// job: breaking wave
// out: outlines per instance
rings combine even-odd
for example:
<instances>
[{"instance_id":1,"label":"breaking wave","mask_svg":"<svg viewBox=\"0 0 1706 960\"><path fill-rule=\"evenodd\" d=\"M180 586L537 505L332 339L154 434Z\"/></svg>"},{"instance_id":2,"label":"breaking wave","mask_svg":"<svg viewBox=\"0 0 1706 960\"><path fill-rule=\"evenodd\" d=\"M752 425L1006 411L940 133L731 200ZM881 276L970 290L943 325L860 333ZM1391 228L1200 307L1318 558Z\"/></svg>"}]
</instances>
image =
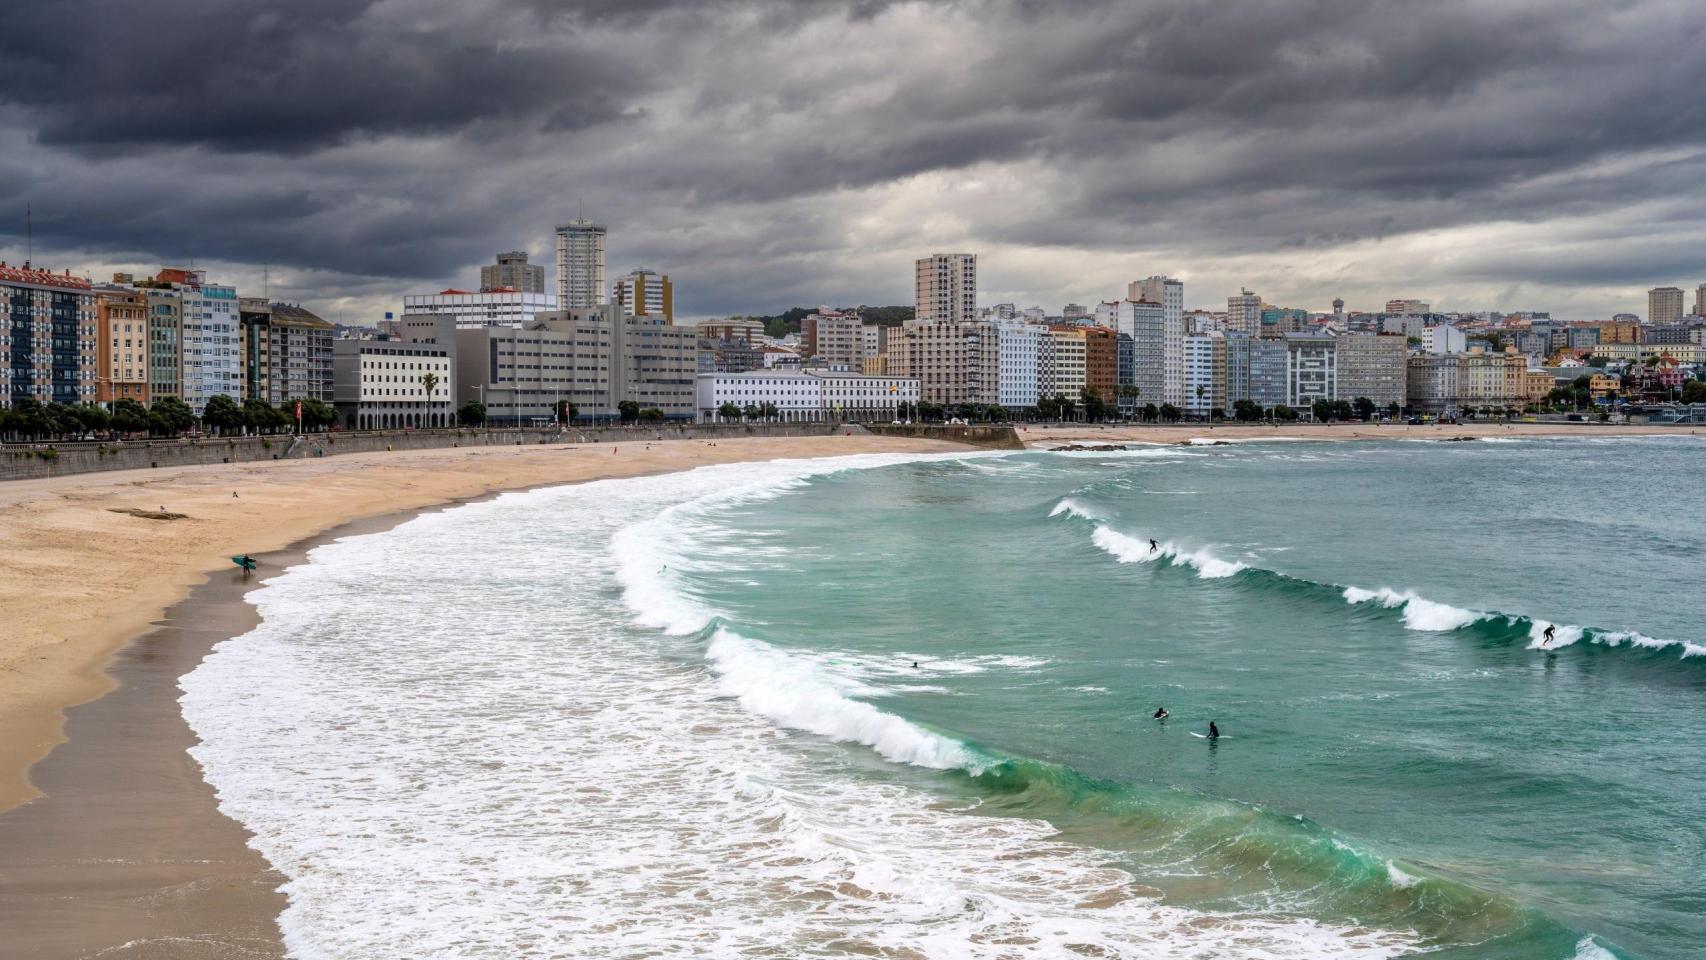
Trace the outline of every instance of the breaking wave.
<instances>
[{"instance_id":1,"label":"breaking wave","mask_svg":"<svg viewBox=\"0 0 1706 960\"><path fill-rule=\"evenodd\" d=\"M1526 649L1554 651L1584 642L1611 648L1626 647L1647 651L1675 652L1681 659L1706 658L1706 646L1689 641L1655 638L1636 631L1558 623L1535 616L1464 608L1423 597L1412 591L1381 587L1374 589L1315 581L1218 557L1205 548L1185 548L1172 541L1160 541L1119 531L1103 523L1099 516L1063 506L1070 501L1062 500L1049 515L1075 517L1093 522L1092 543L1122 564L1141 563L1190 567L1200 579L1215 580L1240 576L1261 579L1283 587L1338 596L1351 605L1370 605L1394 611L1407 629L1428 632L1476 631L1490 639L1526 643ZM1549 642L1544 635L1549 626L1555 631Z\"/></svg>"}]
</instances>

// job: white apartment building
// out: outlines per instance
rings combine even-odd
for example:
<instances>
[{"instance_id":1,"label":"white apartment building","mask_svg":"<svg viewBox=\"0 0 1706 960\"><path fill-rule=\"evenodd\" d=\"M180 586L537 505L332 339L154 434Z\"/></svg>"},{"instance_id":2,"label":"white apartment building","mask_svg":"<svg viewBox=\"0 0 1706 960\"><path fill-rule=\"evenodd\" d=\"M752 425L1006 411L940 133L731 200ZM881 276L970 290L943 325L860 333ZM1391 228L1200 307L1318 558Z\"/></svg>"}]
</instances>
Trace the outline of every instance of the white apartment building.
<instances>
[{"instance_id":1,"label":"white apartment building","mask_svg":"<svg viewBox=\"0 0 1706 960\"><path fill-rule=\"evenodd\" d=\"M875 323L866 323L861 325L860 334L860 358L874 358L883 354L886 347L889 328Z\"/></svg>"},{"instance_id":2,"label":"white apartment building","mask_svg":"<svg viewBox=\"0 0 1706 960\"><path fill-rule=\"evenodd\" d=\"M1121 301L1100 301L1094 309L1094 325L1111 329L1117 327Z\"/></svg>"},{"instance_id":3,"label":"white apartment building","mask_svg":"<svg viewBox=\"0 0 1706 960\"><path fill-rule=\"evenodd\" d=\"M1284 337L1287 347L1287 405L1306 413L1316 400L1334 400L1338 399L1337 386L1336 339L1331 336L1302 334L1289 334Z\"/></svg>"},{"instance_id":4,"label":"white apartment building","mask_svg":"<svg viewBox=\"0 0 1706 960\"><path fill-rule=\"evenodd\" d=\"M817 312L805 317L802 323L802 332L805 345L803 356L838 366L858 366L863 354L863 323L857 311L842 312L821 305Z\"/></svg>"},{"instance_id":5,"label":"white apartment building","mask_svg":"<svg viewBox=\"0 0 1706 960\"><path fill-rule=\"evenodd\" d=\"M333 341L334 403L339 420L346 428L360 430L411 427L443 427L453 425L455 391L453 345L392 340L366 340L342 339Z\"/></svg>"},{"instance_id":6,"label":"white apartment building","mask_svg":"<svg viewBox=\"0 0 1706 960\"><path fill-rule=\"evenodd\" d=\"M888 374L919 379L923 400L940 404L992 404L998 401L999 369L999 349L994 324L982 322L941 322L912 320L889 332Z\"/></svg>"},{"instance_id":7,"label":"white apartment building","mask_svg":"<svg viewBox=\"0 0 1706 960\"><path fill-rule=\"evenodd\" d=\"M895 420L899 403L916 404L920 399L919 382L913 378L866 374L855 371L811 371L806 375L818 378L820 385L821 411L828 419L856 421Z\"/></svg>"},{"instance_id":8,"label":"white apartment building","mask_svg":"<svg viewBox=\"0 0 1706 960\"><path fill-rule=\"evenodd\" d=\"M1423 351L1430 353L1461 353L1467 350L1467 336L1455 327L1448 324L1437 324L1424 328L1421 335Z\"/></svg>"},{"instance_id":9,"label":"white apartment building","mask_svg":"<svg viewBox=\"0 0 1706 960\"><path fill-rule=\"evenodd\" d=\"M916 260L915 311L914 320L918 322L971 322L979 319L976 305L977 271L975 254L937 254Z\"/></svg>"},{"instance_id":10,"label":"white apartment building","mask_svg":"<svg viewBox=\"0 0 1706 960\"><path fill-rule=\"evenodd\" d=\"M1039 395L1039 370L1041 343L1045 329L1037 325L1015 321L995 324L998 349L998 403L1012 411L1036 407Z\"/></svg>"},{"instance_id":11,"label":"white apartment building","mask_svg":"<svg viewBox=\"0 0 1706 960\"><path fill-rule=\"evenodd\" d=\"M1395 299L1387 301L1383 312L1390 315L1418 315L1427 314L1432 312L1430 303L1416 299Z\"/></svg>"},{"instance_id":12,"label":"white apartment building","mask_svg":"<svg viewBox=\"0 0 1706 960\"><path fill-rule=\"evenodd\" d=\"M557 226L557 299L561 309L585 309L607 303L605 261L607 230L605 225L582 218Z\"/></svg>"},{"instance_id":13,"label":"white apartment building","mask_svg":"<svg viewBox=\"0 0 1706 960\"><path fill-rule=\"evenodd\" d=\"M197 416L202 414L209 398L224 394L239 402L243 396L243 369L240 343L238 298L233 287L204 283L202 271L187 271L188 281L182 284L182 398Z\"/></svg>"},{"instance_id":14,"label":"white apartment building","mask_svg":"<svg viewBox=\"0 0 1706 960\"><path fill-rule=\"evenodd\" d=\"M869 376L850 371L771 371L732 373L701 373L697 379L697 411L700 422L726 422L720 411L723 405L731 403L744 409L773 403L777 419L783 422L817 422L833 419L858 420L893 420L899 403L915 404L920 400L918 380L903 377Z\"/></svg>"},{"instance_id":15,"label":"white apartment building","mask_svg":"<svg viewBox=\"0 0 1706 960\"><path fill-rule=\"evenodd\" d=\"M1245 288L1241 288L1241 293L1228 298L1227 314L1225 328L1227 332L1239 333L1252 338L1259 337L1261 333L1261 297Z\"/></svg>"},{"instance_id":16,"label":"white apartment building","mask_svg":"<svg viewBox=\"0 0 1706 960\"><path fill-rule=\"evenodd\" d=\"M520 327L533 322L538 314L554 312L559 308L558 294L517 290L503 290L473 292L452 288L436 294L408 295L404 297L403 315L429 315L453 317L458 328L476 328L488 326Z\"/></svg>"},{"instance_id":17,"label":"white apartment building","mask_svg":"<svg viewBox=\"0 0 1706 960\"><path fill-rule=\"evenodd\" d=\"M1684 292L1678 287L1661 287L1649 290L1649 299L1647 323L1652 325L1669 324L1680 322L1684 314Z\"/></svg>"},{"instance_id":18,"label":"white apartment building","mask_svg":"<svg viewBox=\"0 0 1706 960\"><path fill-rule=\"evenodd\" d=\"M1228 409L1227 346L1225 334L1217 331L1185 335L1183 339L1184 399L1183 409L1193 415L1206 417L1215 412Z\"/></svg>"},{"instance_id":19,"label":"white apartment building","mask_svg":"<svg viewBox=\"0 0 1706 960\"><path fill-rule=\"evenodd\" d=\"M1039 342L1037 388L1040 396L1062 396L1076 402L1086 385L1086 335L1081 327L1051 326L1043 329Z\"/></svg>"}]
</instances>

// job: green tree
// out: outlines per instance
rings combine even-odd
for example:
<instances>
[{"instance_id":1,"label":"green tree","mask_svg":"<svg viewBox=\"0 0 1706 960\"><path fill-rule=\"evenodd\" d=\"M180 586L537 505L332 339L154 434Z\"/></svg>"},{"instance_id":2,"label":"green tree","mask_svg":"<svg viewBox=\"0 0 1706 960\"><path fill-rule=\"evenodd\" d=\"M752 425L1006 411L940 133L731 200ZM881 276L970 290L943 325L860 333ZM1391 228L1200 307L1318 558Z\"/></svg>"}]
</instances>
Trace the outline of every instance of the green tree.
<instances>
[{"instance_id":1,"label":"green tree","mask_svg":"<svg viewBox=\"0 0 1706 960\"><path fill-rule=\"evenodd\" d=\"M1047 421L1053 421L1060 418L1060 403L1054 396L1042 396L1038 398L1036 408L1040 417Z\"/></svg>"},{"instance_id":2,"label":"green tree","mask_svg":"<svg viewBox=\"0 0 1706 960\"><path fill-rule=\"evenodd\" d=\"M1235 401L1233 409L1235 419L1241 422L1250 422L1262 419L1262 412L1260 407L1248 398Z\"/></svg>"},{"instance_id":3,"label":"green tree","mask_svg":"<svg viewBox=\"0 0 1706 960\"><path fill-rule=\"evenodd\" d=\"M1299 419L1299 413L1291 407L1284 404L1278 404L1273 407L1272 414L1275 421L1293 422Z\"/></svg>"},{"instance_id":4,"label":"green tree","mask_svg":"<svg viewBox=\"0 0 1706 960\"><path fill-rule=\"evenodd\" d=\"M1683 403L1706 403L1706 383L1699 380L1687 380L1682 385L1680 398Z\"/></svg>"},{"instance_id":5,"label":"green tree","mask_svg":"<svg viewBox=\"0 0 1706 960\"><path fill-rule=\"evenodd\" d=\"M121 433L138 433L148 430L148 412L137 400L130 398L121 398L114 401L112 407L112 428Z\"/></svg>"},{"instance_id":6,"label":"green tree","mask_svg":"<svg viewBox=\"0 0 1706 960\"><path fill-rule=\"evenodd\" d=\"M1084 410L1086 422L1098 422L1106 419L1108 412L1107 405L1099 394L1082 387L1078 401Z\"/></svg>"},{"instance_id":7,"label":"green tree","mask_svg":"<svg viewBox=\"0 0 1706 960\"><path fill-rule=\"evenodd\" d=\"M1057 393L1055 399L1059 407L1061 420L1071 420L1075 419L1077 411L1077 405L1075 401L1061 394Z\"/></svg>"},{"instance_id":8,"label":"green tree","mask_svg":"<svg viewBox=\"0 0 1706 960\"><path fill-rule=\"evenodd\" d=\"M741 418L742 412L740 406L732 402L725 402L719 406L717 413L720 419L725 420L737 420Z\"/></svg>"},{"instance_id":9,"label":"green tree","mask_svg":"<svg viewBox=\"0 0 1706 960\"><path fill-rule=\"evenodd\" d=\"M1332 403L1325 399L1317 399L1312 402L1310 409L1315 421L1325 423L1332 420L1334 411Z\"/></svg>"},{"instance_id":10,"label":"green tree","mask_svg":"<svg viewBox=\"0 0 1706 960\"><path fill-rule=\"evenodd\" d=\"M243 411L232 397L224 394L219 394L209 398L204 409L203 421L223 433L241 429L245 422Z\"/></svg>"},{"instance_id":11,"label":"green tree","mask_svg":"<svg viewBox=\"0 0 1706 960\"><path fill-rule=\"evenodd\" d=\"M1402 407L1396 400L1388 404L1386 411L1389 418L1398 418L1402 411Z\"/></svg>"},{"instance_id":12,"label":"green tree","mask_svg":"<svg viewBox=\"0 0 1706 960\"><path fill-rule=\"evenodd\" d=\"M421 374L419 380L427 397L427 402L430 403L433 401L436 389L440 382L440 378L436 374L429 371Z\"/></svg>"},{"instance_id":13,"label":"green tree","mask_svg":"<svg viewBox=\"0 0 1706 960\"><path fill-rule=\"evenodd\" d=\"M1140 412L1140 418L1146 422L1155 422L1161 415L1161 410L1155 403L1151 402L1144 405Z\"/></svg>"},{"instance_id":14,"label":"green tree","mask_svg":"<svg viewBox=\"0 0 1706 960\"><path fill-rule=\"evenodd\" d=\"M944 408L939 404L927 401L918 403L918 420L939 422L944 419Z\"/></svg>"},{"instance_id":15,"label":"green tree","mask_svg":"<svg viewBox=\"0 0 1706 960\"><path fill-rule=\"evenodd\" d=\"M638 419L640 408L637 402L632 400L624 400L619 402L618 407L621 422L625 424L630 424L634 422Z\"/></svg>"},{"instance_id":16,"label":"green tree","mask_svg":"<svg viewBox=\"0 0 1706 960\"><path fill-rule=\"evenodd\" d=\"M1011 418L1010 412L1003 406L997 404L991 405L984 410L984 414L988 421L997 423L1008 422Z\"/></svg>"},{"instance_id":17,"label":"green tree","mask_svg":"<svg viewBox=\"0 0 1706 960\"><path fill-rule=\"evenodd\" d=\"M777 406L772 402L766 401L760 405L759 412L762 418L773 421L779 419L779 412Z\"/></svg>"},{"instance_id":18,"label":"green tree","mask_svg":"<svg viewBox=\"0 0 1706 960\"><path fill-rule=\"evenodd\" d=\"M1342 421L1350 421L1355 415L1355 410L1352 403L1346 400L1335 400L1332 405L1332 416L1336 419Z\"/></svg>"},{"instance_id":19,"label":"green tree","mask_svg":"<svg viewBox=\"0 0 1706 960\"><path fill-rule=\"evenodd\" d=\"M1170 403L1165 403L1160 406L1158 413L1162 421L1167 422L1176 422L1182 417L1182 411L1174 405Z\"/></svg>"},{"instance_id":20,"label":"green tree","mask_svg":"<svg viewBox=\"0 0 1706 960\"><path fill-rule=\"evenodd\" d=\"M82 423L73 406L58 402L51 402L46 408L50 426L50 433L56 436L81 433Z\"/></svg>"},{"instance_id":21,"label":"green tree","mask_svg":"<svg viewBox=\"0 0 1706 960\"><path fill-rule=\"evenodd\" d=\"M665 419L665 415L661 409L654 407L650 407L639 410L638 417L639 421L645 423L661 423Z\"/></svg>"},{"instance_id":22,"label":"green tree","mask_svg":"<svg viewBox=\"0 0 1706 960\"><path fill-rule=\"evenodd\" d=\"M1354 409L1357 417L1364 421L1370 421L1374 418L1376 411L1376 405L1372 400L1366 397L1357 397L1353 402Z\"/></svg>"},{"instance_id":23,"label":"green tree","mask_svg":"<svg viewBox=\"0 0 1706 960\"><path fill-rule=\"evenodd\" d=\"M74 408L73 412L85 432L98 433L103 433L111 428L111 414L104 408L96 404L86 403Z\"/></svg>"},{"instance_id":24,"label":"green tree","mask_svg":"<svg viewBox=\"0 0 1706 960\"><path fill-rule=\"evenodd\" d=\"M179 396L165 396L156 400L151 408L151 429L165 436L175 435L191 428L196 423L196 418L188 406ZM157 420L152 414L158 414Z\"/></svg>"},{"instance_id":25,"label":"green tree","mask_svg":"<svg viewBox=\"0 0 1706 960\"><path fill-rule=\"evenodd\" d=\"M462 404L457 413L457 421L464 426L471 427L482 426L486 421L486 406L478 400L469 400Z\"/></svg>"}]
</instances>

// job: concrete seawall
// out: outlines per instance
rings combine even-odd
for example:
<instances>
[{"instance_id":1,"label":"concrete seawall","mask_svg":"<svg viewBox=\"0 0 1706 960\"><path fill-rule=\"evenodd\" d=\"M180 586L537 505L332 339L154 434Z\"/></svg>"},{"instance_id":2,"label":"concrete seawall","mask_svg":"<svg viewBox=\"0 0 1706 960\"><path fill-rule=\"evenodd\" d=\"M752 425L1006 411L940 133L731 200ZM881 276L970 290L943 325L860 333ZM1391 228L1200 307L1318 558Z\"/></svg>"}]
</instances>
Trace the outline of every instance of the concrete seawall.
<instances>
[{"instance_id":1,"label":"concrete seawall","mask_svg":"<svg viewBox=\"0 0 1706 960\"><path fill-rule=\"evenodd\" d=\"M664 439L706 439L752 437L824 436L840 433L866 433L860 425L798 424L666 424L651 426L572 428L563 431L522 429L361 432L253 437L220 437L189 440L139 440L99 443L0 444L0 480L38 479L78 473L228 463L238 463L383 451L477 446L558 443L620 443ZM954 438L921 434L938 439Z\"/></svg>"},{"instance_id":2,"label":"concrete seawall","mask_svg":"<svg viewBox=\"0 0 1706 960\"><path fill-rule=\"evenodd\" d=\"M947 441L992 449L1016 450L1025 448L1014 428L1006 425L870 424L869 431L876 435Z\"/></svg>"}]
</instances>

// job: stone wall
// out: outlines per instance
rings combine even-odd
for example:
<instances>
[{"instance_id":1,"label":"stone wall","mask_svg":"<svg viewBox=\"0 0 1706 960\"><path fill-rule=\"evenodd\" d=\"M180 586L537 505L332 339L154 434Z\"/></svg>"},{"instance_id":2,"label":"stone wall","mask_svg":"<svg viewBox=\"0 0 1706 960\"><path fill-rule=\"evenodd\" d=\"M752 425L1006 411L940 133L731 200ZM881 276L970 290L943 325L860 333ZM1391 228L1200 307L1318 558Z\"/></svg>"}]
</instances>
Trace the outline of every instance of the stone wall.
<instances>
[{"instance_id":1,"label":"stone wall","mask_svg":"<svg viewBox=\"0 0 1706 960\"><path fill-rule=\"evenodd\" d=\"M1013 426L1003 425L885 424L871 424L868 429L875 435L905 437L946 441L993 449L1025 449Z\"/></svg>"},{"instance_id":2,"label":"stone wall","mask_svg":"<svg viewBox=\"0 0 1706 960\"><path fill-rule=\"evenodd\" d=\"M663 424L649 427L636 426L557 430L431 430L376 432L345 432L291 436L204 438L192 440L141 440L99 443L0 444L0 481L43 478L80 473L287 459L383 451L473 446L554 443L619 443L663 439L708 439L749 437L825 436L837 433L865 433L863 426L816 424L764 424L682 425Z\"/></svg>"}]
</instances>

